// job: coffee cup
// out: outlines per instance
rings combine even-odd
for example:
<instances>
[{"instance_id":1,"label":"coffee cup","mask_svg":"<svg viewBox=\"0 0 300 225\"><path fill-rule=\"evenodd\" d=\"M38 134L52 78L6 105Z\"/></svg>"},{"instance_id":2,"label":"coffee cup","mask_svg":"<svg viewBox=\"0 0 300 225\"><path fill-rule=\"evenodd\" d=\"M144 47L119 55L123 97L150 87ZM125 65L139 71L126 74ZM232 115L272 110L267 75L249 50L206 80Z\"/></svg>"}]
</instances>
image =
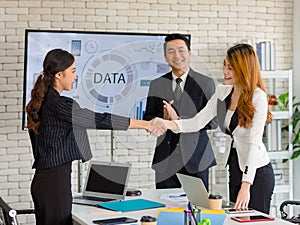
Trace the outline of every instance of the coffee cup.
<instances>
[{"instance_id":1,"label":"coffee cup","mask_svg":"<svg viewBox=\"0 0 300 225\"><path fill-rule=\"evenodd\" d=\"M142 216L140 221L141 223L141 225L156 225L157 223L156 219L155 217L147 216Z\"/></svg>"},{"instance_id":2,"label":"coffee cup","mask_svg":"<svg viewBox=\"0 0 300 225\"><path fill-rule=\"evenodd\" d=\"M214 210L221 210L222 208L222 196L220 195L210 194L208 198L209 208L209 209Z\"/></svg>"}]
</instances>

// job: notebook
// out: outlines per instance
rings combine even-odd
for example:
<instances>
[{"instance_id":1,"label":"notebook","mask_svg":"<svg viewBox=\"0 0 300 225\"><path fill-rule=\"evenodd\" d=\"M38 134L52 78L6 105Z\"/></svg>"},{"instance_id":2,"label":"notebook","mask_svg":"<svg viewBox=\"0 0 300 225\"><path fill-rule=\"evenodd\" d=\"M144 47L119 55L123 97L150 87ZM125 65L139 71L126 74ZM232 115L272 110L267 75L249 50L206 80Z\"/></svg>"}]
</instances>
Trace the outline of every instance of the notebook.
<instances>
[{"instance_id":1,"label":"notebook","mask_svg":"<svg viewBox=\"0 0 300 225\"><path fill-rule=\"evenodd\" d=\"M101 202L116 201L124 200L125 199L128 182L131 165L126 163L109 162L95 161L91 161L89 164L82 194L77 196L73 196L73 203L77 204L81 204L95 206Z\"/></svg>"},{"instance_id":2,"label":"notebook","mask_svg":"<svg viewBox=\"0 0 300 225\"><path fill-rule=\"evenodd\" d=\"M176 174L181 184L183 189L186 194L188 199L191 204L196 206L205 208L209 209L208 202L208 195L209 195L205 187L205 186L200 178L198 178L178 173ZM222 203L222 207L223 209L227 208L231 208L234 207L234 203L227 201L223 200Z\"/></svg>"},{"instance_id":3,"label":"notebook","mask_svg":"<svg viewBox=\"0 0 300 225\"><path fill-rule=\"evenodd\" d=\"M158 202L145 199L129 199L131 200L127 200L115 202L111 202L101 203L96 206L111 210L121 212L126 212L139 210L148 209L154 208L165 207L165 204Z\"/></svg>"}]
</instances>

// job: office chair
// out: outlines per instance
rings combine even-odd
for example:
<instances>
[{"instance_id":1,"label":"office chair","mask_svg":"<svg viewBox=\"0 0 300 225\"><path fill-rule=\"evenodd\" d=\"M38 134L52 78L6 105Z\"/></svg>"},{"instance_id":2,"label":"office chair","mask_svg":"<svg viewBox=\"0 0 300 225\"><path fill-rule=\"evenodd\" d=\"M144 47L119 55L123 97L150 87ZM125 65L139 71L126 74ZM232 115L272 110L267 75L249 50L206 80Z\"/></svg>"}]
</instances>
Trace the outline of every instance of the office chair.
<instances>
[{"instance_id":1,"label":"office chair","mask_svg":"<svg viewBox=\"0 0 300 225\"><path fill-rule=\"evenodd\" d=\"M17 216L17 215L22 214L33 214L35 210L31 209L18 210L12 209L0 196L0 225L18 225Z\"/></svg>"},{"instance_id":2,"label":"office chair","mask_svg":"<svg viewBox=\"0 0 300 225\"><path fill-rule=\"evenodd\" d=\"M300 215L289 217L288 218L288 214L284 211L284 207L288 205L300 205L300 201L292 200L287 200L283 202L282 202L280 206L280 210L281 216L282 219L288 221L292 223L296 223L296 224L300 223Z\"/></svg>"}]
</instances>

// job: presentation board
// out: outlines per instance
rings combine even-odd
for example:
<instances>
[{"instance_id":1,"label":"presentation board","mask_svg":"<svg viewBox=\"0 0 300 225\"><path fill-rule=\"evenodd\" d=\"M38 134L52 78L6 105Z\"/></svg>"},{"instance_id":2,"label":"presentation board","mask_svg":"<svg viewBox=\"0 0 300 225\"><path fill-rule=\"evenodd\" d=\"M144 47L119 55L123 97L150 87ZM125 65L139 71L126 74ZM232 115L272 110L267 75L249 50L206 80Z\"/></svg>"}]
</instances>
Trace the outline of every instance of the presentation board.
<instances>
[{"instance_id":1,"label":"presentation board","mask_svg":"<svg viewBox=\"0 0 300 225\"><path fill-rule=\"evenodd\" d=\"M25 30L25 37L24 81L24 96L23 103L24 109L30 99L30 93L37 78L42 70L42 66L45 55L48 51L56 48L60 48L68 51L75 56L77 80L74 83L71 91L64 92L61 94L70 97L74 99L83 107L99 112L108 112L137 119L142 119L145 108L147 94L150 81L170 71L170 67L166 63L164 58L163 45L166 34L130 33L121 33L74 31L32 30ZM26 124L26 114L24 111L23 116L23 128ZM190 39L190 34L186 36Z\"/></svg>"}]
</instances>

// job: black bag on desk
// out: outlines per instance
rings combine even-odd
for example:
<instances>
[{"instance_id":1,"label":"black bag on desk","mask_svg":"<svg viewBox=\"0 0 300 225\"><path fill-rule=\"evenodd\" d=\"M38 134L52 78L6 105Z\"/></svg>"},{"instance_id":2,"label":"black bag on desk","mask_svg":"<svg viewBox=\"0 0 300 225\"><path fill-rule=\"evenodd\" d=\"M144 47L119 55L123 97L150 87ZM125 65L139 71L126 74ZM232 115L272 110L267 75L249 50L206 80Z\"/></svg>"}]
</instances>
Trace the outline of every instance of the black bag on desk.
<instances>
[{"instance_id":1,"label":"black bag on desk","mask_svg":"<svg viewBox=\"0 0 300 225\"><path fill-rule=\"evenodd\" d=\"M300 223L300 217L299 213L297 216L288 217L288 214L284 211L284 207L290 205L300 205L300 201L291 200L287 200L287 201L282 202L280 206L280 210L281 216L282 219L288 221L292 223Z\"/></svg>"}]
</instances>

